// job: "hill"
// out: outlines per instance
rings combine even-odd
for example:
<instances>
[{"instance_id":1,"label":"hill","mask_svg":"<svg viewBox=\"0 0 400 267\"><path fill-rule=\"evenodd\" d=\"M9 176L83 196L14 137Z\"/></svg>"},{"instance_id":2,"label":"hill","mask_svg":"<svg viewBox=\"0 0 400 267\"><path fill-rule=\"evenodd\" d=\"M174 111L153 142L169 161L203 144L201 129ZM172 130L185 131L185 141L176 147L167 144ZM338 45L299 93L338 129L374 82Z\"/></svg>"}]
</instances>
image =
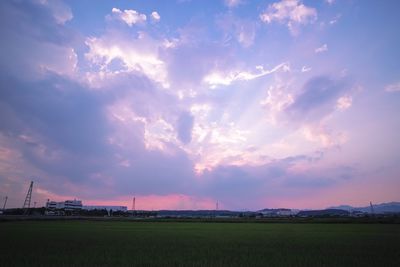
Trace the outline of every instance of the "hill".
<instances>
[{"instance_id":1,"label":"hill","mask_svg":"<svg viewBox=\"0 0 400 267\"><path fill-rule=\"evenodd\" d=\"M374 213L380 213L378 214L389 213L400 213L400 202L388 202L390 203L373 204ZM340 209L350 211L360 211L364 212L371 213L371 208L370 206L360 207L354 207L347 205L341 205L339 206L331 207L328 209Z\"/></svg>"}]
</instances>

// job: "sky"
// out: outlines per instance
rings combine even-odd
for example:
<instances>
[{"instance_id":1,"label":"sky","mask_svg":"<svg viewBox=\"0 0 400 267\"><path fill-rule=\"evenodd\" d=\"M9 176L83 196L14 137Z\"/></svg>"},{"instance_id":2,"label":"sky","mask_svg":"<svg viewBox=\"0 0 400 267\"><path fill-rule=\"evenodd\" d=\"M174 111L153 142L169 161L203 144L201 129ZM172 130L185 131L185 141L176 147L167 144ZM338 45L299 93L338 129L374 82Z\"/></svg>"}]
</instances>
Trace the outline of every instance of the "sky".
<instances>
[{"instance_id":1,"label":"sky","mask_svg":"<svg viewBox=\"0 0 400 267\"><path fill-rule=\"evenodd\" d=\"M85 205L124 205L131 209L132 198L136 197L136 209L214 209L218 201L219 209L254 210L265 208L323 208L343 204L358 206L400 200L400 30L399 1L339 0L312 1L308 0L133 0L119 1L3 0L0 6L0 205L8 195L7 207L22 207L30 180L34 181L32 205L43 206L46 200L81 199Z\"/></svg>"}]
</instances>

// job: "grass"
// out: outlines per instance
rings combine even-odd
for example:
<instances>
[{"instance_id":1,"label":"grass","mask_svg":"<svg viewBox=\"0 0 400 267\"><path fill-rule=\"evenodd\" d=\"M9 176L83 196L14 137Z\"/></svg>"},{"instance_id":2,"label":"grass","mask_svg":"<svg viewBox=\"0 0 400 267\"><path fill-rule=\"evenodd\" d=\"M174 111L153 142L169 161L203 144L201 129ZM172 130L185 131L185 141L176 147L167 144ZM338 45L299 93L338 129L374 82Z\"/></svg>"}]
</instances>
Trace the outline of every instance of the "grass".
<instances>
[{"instance_id":1,"label":"grass","mask_svg":"<svg viewBox=\"0 0 400 267\"><path fill-rule=\"evenodd\" d=\"M235 223L225 223L133 222L58 221L0 222L0 266L400 266L400 224L323 224Z\"/></svg>"}]
</instances>

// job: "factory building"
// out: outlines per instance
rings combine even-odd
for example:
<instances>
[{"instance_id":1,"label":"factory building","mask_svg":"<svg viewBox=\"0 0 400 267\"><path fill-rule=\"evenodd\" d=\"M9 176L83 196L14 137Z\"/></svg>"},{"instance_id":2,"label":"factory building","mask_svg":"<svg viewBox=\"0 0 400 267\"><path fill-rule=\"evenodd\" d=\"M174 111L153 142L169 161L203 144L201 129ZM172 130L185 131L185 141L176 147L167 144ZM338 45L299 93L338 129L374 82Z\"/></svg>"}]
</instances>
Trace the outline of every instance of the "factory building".
<instances>
[{"instance_id":1,"label":"factory building","mask_svg":"<svg viewBox=\"0 0 400 267\"><path fill-rule=\"evenodd\" d=\"M264 217L286 217L295 215L297 212L293 210L289 209L280 208L278 209L265 209L260 211L261 213Z\"/></svg>"},{"instance_id":2,"label":"factory building","mask_svg":"<svg viewBox=\"0 0 400 267\"><path fill-rule=\"evenodd\" d=\"M55 209L74 210L78 210L82 209L82 201L80 200L68 200L61 202L51 201L47 201L46 206L47 209Z\"/></svg>"},{"instance_id":3,"label":"factory building","mask_svg":"<svg viewBox=\"0 0 400 267\"><path fill-rule=\"evenodd\" d=\"M98 210L117 211L121 211L126 212L128 207L124 206L83 206L81 200L75 200L77 199L73 200L68 200L60 202L52 201L48 200L46 204L46 208L50 210L61 210L59 209L68 210Z\"/></svg>"},{"instance_id":4,"label":"factory building","mask_svg":"<svg viewBox=\"0 0 400 267\"><path fill-rule=\"evenodd\" d=\"M127 207L125 206L83 206L82 209L87 210L105 210L110 211L110 210L115 212L116 211L121 211L125 212L127 211Z\"/></svg>"}]
</instances>

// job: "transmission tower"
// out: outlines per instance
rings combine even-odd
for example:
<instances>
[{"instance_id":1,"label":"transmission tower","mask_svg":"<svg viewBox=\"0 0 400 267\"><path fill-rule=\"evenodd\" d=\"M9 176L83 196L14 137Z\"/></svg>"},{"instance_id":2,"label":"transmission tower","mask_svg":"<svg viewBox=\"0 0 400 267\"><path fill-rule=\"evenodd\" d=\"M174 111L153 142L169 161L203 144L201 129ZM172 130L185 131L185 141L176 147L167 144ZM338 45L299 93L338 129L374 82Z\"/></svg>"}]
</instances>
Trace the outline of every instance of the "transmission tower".
<instances>
[{"instance_id":1,"label":"transmission tower","mask_svg":"<svg viewBox=\"0 0 400 267\"><path fill-rule=\"evenodd\" d=\"M5 196L5 201L3 207L2 211L3 210L4 212L8 198L8 196Z\"/></svg>"},{"instance_id":2,"label":"transmission tower","mask_svg":"<svg viewBox=\"0 0 400 267\"><path fill-rule=\"evenodd\" d=\"M374 208L372 202L370 202L370 206L371 214L374 214Z\"/></svg>"},{"instance_id":3,"label":"transmission tower","mask_svg":"<svg viewBox=\"0 0 400 267\"><path fill-rule=\"evenodd\" d=\"M27 193L23 206L24 211L24 215L28 213L28 209L30 208L32 193L33 183L33 181L31 181L30 186Z\"/></svg>"}]
</instances>

